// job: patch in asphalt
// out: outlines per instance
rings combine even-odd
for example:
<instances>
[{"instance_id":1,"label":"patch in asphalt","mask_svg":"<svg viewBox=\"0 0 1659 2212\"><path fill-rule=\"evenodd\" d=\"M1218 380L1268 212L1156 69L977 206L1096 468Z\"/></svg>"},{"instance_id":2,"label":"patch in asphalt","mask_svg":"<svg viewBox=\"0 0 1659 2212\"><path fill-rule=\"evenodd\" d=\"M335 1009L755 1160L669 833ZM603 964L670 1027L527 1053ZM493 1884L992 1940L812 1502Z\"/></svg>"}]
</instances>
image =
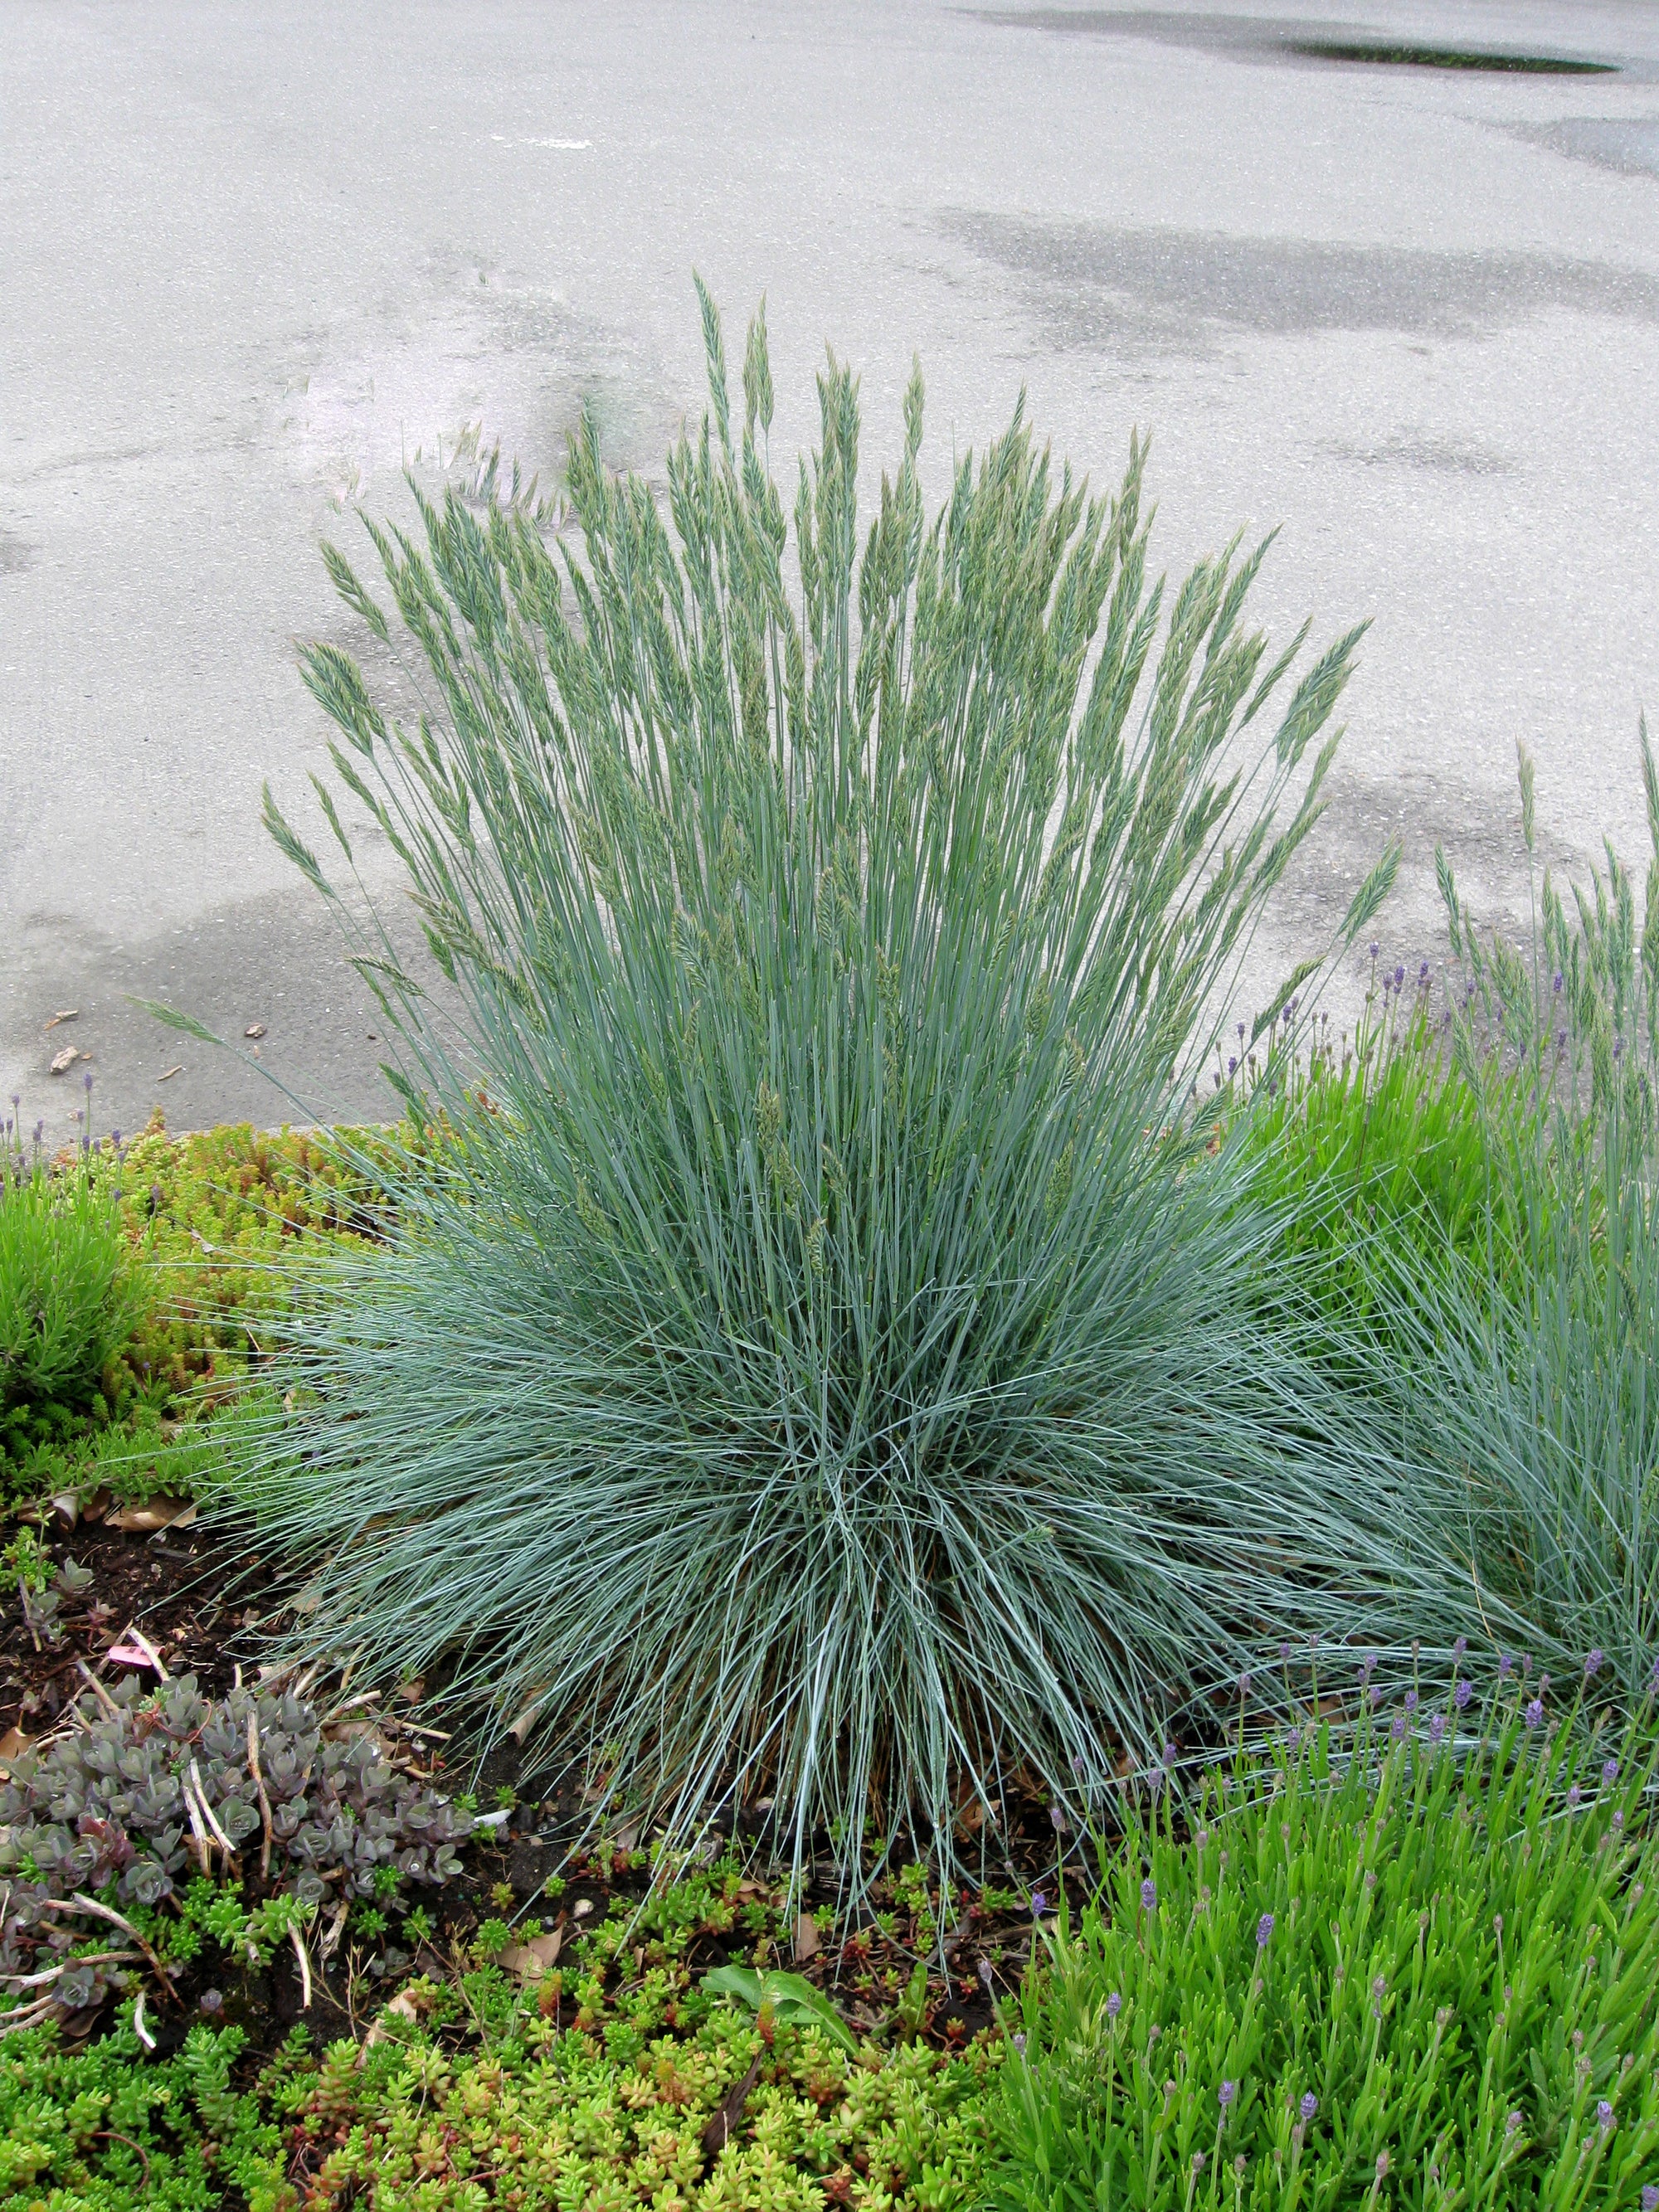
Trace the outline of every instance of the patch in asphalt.
<instances>
[{"instance_id":1,"label":"patch in asphalt","mask_svg":"<svg viewBox=\"0 0 1659 2212\"><path fill-rule=\"evenodd\" d=\"M1510 135L1577 161L1626 175L1659 177L1659 115L1620 119L1588 118L1564 118L1550 124L1505 125Z\"/></svg>"},{"instance_id":2,"label":"patch in asphalt","mask_svg":"<svg viewBox=\"0 0 1659 2212\"><path fill-rule=\"evenodd\" d=\"M1534 252L1372 246L1157 229L1124 230L1100 224L947 209L936 218L944 233L1015 278L1056 348L1200 354L1220 334L1238 331L1282 337L1328 331L1385 331L1444 337L1482 336L1555 309L1659 322L1659 277L1602 263Z\"/></svg>"}]
</instances>

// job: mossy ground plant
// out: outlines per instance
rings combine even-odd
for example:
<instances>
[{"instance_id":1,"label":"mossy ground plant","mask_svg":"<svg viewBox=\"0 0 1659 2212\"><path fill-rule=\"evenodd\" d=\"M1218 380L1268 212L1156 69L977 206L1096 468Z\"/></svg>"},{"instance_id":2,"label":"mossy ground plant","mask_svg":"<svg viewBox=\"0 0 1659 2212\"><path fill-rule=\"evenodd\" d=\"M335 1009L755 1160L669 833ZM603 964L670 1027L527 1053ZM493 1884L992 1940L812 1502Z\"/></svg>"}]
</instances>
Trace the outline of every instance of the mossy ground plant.
<instances>
[{"instance_id":1,"label":"mossy ground plant","mask_svg":"<svg viewBox=\"0 0 1659 2212\"><path fill-rule=\"evenodd\" d=\"M222 1431L209 1435L213 1415L247 1411L242 1390L258 1365L264 1334L313 1264L333 1249L369 1249L384 1232L384 1200L373 1165L381 1146L406 1152L383 1132L258 1131L242 1124L173 1138L158 1116L132 1140L90 1139L76 1155L34 1167L25 1195L33 1237L94 1235L108 1304L77 1358L76 1377L0 1402L0 1481L19 1503L104 1486L119 1499L157 1492L191 1497L221 1477L228 1456ZM57 1299L61 1306L78 1279L66 1246Z\"/></svg>"}]
</instances>

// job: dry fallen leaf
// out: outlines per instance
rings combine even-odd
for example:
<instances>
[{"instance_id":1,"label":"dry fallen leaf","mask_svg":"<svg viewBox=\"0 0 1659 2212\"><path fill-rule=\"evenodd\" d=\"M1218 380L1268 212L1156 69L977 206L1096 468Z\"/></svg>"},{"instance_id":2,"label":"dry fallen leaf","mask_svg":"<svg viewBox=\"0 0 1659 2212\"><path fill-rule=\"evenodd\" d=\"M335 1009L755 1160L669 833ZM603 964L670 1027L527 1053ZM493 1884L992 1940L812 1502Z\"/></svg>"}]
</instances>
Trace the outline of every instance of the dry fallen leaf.
<instances>
[{"instance_id":1,"label":"dry fallen leaf","mask_svg":"<svg viewBox=\"0 0 1659 2212\"><path fill-rule=\"evenodd\" d=\"M251 1040L257 1040L264 1037L266 1033L265 1027L263 1024L255 1022L245 1030L245 1037Z\"/></svg>"},{"instance_id":2,"label":"dry fallen leaf","mask_svg":"<svg viewBox=\"0 0 1659 2212\"><path fill-rule=\"evenodd\" d=\"M111 1493L106 1486L100 1486L88 1496L82 1497L80 1501L80 1518L84 1523L100 1521L108 1510L111 1501Z\"/></svg>"},{"instance_id":3,"label":"dry fallen leaf","mask_svg":"<svg viewBox=\"0 0 1659 2212\"><path fill-rule=\"evenodd\" d=\"M195 1510L192 1501L161 1493L122 1508L106 1516L106 1526L127 1533L153 1534L178 1525L187 1513L193 1518Z\"/></svg>"},{"instance_id":4,"label":"dry fallen leaf","mask_svg":"<svg viewBox=\"0 0 1659 2212\"><path fill-rule=\"evenodd\" d=\"M183 1064L175 1064L156 1078L157 1083L166 1082L183 1071Z\"/></svg>"},{"instance_id":5,"label":"dry fallen leaf","mask_svg":"<svg viewBox=\"0 0 1659 2212\"><path fill-rule=\"evenodd\" d=\"M79 1516L80 1504L78 1493L71 1490L53 1494L50 1501L52 1509L72 1528L76 1525Z\"/></svg>"},{"instance_id":6,"label":"dry fallen leaf","mask_svg":"<svg viewBox=\"0 0 1659 2212\"><path fill-rule=\"evenodd\" d=\"M58 1025L78 1018L80 1009L68 1009L55 1012L45 1025L45 1030L48 1032Z\"/></svg>"},{"instance_id":7,"label":"dry fallen leaf","mask_svg":"<svg viewBox=\"0 0 1659 2212\"><path fill-rule=\"evenodd\" d=\"M406 1990L393 1997L372 2025L359 2053L358 2064L362 2064L368 2051L386 2039L386 2020L392 2015L411 2021L418 2021L418 2008Z\"/></svg>"},{"instance_id":8,"label":"dry fallen leaf","mask_svg":"<svg viewBox=\"0 0 1659 2212\"><path fill-rule=\"evenodd\" d=\"M553 1966L561 1953L562 1929L556 1929L535 1937L525 1943L510 1945L501 1954L501 1964L524 1980L538 1978Z\"/></svg>"},{"instance_id":9,"label":"dry fallen leaf","mask_svg":"<svg viewBox=\"0 0 1659 2212\"><path fill-rule=\"evenodd\" d=\"M810 1915L802 1915L797 1920L794 1929L793 1954L797 1963L804 1962L817 1954L821 1948L821 1941L814 1921Z\"/></svg>"},{"instance_id":10,"label":"dry fallen leaf","mask_svg":"<svg viewBox=\"0 0 1659 2212\"><path fill-rule=\"evenodd\" d=\"M400 1684L396 1693L399 1698L411 1705L417 1704L424 1692L424 1678L415 1678Z\"/></svg>"},{"instance_id":11,"label":"dry fallen leaf","mask_svg":"<svg viewBox=\"0 0 1659 2212\"><path fill-rule=\"evenodd\" d=\"M9 1762L17 1759L28 1751L34 1741L14 1725L0 1740L0 1765L9 1771Z\"/></svg>"},{"instance_id":12,"label":"dry fallen leaf","mask_svg":"<svg viewBox=\"0 0 1659 2212\"><path fill-rule=\"evenodd\" d=\"M49 1072L53 1077L64 1075L82 1055L76 1048L70 1046L65 1048L52 1058L50 1063Z\"/></svg>"}]
</instances>

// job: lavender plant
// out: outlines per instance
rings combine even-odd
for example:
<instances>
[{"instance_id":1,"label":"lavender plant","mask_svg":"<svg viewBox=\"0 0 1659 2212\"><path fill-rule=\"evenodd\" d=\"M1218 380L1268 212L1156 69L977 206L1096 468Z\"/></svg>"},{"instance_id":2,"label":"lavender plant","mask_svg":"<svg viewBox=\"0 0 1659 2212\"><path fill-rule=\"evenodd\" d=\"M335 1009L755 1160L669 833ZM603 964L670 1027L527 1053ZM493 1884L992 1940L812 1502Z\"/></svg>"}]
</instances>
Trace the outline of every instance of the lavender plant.
<instances>
[{"instance_id":1,"label":"lavender plant","mask_svg":"<svg viewBox=\"0 0 1659 2212\"><path fill-rule=\"evenodd\" d=\"M178 1898L187 1880L258 1866L302 1917L333 1898L394 1901L404 1885L439 1886L459 1872L458 1849L473 1830L472 1818L428 1784L396 1771L366 1737L331 1741L310 1703L288 1691L239 1689L222 1700L204 1698L187 1674L145 1696L133 1675L79 1705L68 1733L10 1761L10 1782L0 1787L0 1978L26 1996L0 2025L4 2033L46 2014L94 2007L158 1957L134 1918ZM235 1908L214 1928L222 1941L249 1940L248 1917ZM90 1932L108 1938L104 1956L86 1960L76 1953Z\"/></svg>"},{"instance_id":2,"label":"lavender plant","mask_svg":"<svg viewBox=\"0 0 1659 2212\"><path fill-rule=\"evenodd\" d=\"M1181 1841L1172 1822L1132 1825L1122 1847L1103 1854L1102 1889L1073 1926L1063 1912L1023 1996L998 2119L1003 2165L991 2200L1012 2212L1330 2208L1633 2207L1659 2191L1659 1849L1650 1826L1655 1796L1652 1708L1619 1739L1568 1725L1547 1683L1509 1668L1482 1699L1462 1675L1433 1710L1414 1695L1372 1712L1370 1671L1361 1672L1359 1728L1340 1736L1325 1723L1207 1777Z\"/></svg>"}]
</instances>

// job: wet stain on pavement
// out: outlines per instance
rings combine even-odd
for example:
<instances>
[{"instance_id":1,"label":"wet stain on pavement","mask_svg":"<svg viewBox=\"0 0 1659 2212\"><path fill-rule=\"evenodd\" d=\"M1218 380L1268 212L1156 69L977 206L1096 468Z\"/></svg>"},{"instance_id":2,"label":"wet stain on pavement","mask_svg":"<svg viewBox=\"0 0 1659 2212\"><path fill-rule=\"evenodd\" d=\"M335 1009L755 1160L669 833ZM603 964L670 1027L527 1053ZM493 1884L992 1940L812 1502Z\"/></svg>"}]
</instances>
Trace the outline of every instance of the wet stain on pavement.
<instances>
[{"instance_id":1,"label":"wet stain on pavement","mask_svg":"<svg viewBox=\"0 0 1659 2212\"><path fill-rule=\"evenodd\" d=\"M1484 336L1555 310L1659 322L1659 277L1602 263L1528 252L1432 250L1226 235L1169 229L1123 230L1106 225L950 209L937 218L945 234L1012 278L1054 347L1151 353L1202 354L1223 335L1241 331L1279 336L1327 331L1391 331L1445 338Z\"/></svg>"}]
</instances>

